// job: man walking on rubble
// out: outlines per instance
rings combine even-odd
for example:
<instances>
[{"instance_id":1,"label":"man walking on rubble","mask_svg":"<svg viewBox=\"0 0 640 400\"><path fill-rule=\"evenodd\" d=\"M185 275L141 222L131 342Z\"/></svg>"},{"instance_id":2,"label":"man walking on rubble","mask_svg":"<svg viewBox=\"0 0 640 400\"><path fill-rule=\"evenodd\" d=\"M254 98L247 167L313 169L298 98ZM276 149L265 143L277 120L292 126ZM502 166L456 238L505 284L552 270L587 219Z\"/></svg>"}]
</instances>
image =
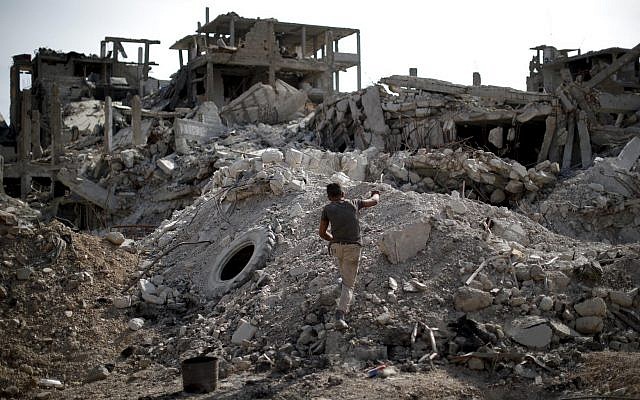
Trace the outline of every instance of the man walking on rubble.
<instances>
[{"instance_id":1,"label":"man walking on rubble","mask_svg":"<svg viewBox=\"0 0 640 400\"><path fill-rule=\"evenodd\" d=\"M375 206L379 201L379 191L373 190L369 199L364 200L360 199L354 200L345 198L342 188L338 183L331 183L326 187L329 203L323 208L319 230L320 237L330 242L329 247L331 254L336 257L342 281L341 295L335 316L337 329L345 329L349 327L344 319L352 299L361 253L361 239L358 215L360 209ZM331 232L326 232L330 225Z\"/></svg>"}]
</instances>

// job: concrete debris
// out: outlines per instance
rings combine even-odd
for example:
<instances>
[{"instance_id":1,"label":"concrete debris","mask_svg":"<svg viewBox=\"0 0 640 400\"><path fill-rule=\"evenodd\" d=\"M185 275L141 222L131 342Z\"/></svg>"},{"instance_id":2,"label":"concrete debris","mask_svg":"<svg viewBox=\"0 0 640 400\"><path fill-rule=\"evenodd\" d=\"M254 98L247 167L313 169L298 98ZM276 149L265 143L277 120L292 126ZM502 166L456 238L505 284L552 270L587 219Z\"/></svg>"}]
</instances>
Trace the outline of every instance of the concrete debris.
<instances>
[{"instance_id":1,"label":"concrete debris","mask_svg":"<svg viewBox=\"0 0 640 400\"><path fill-rule=\"evenodd\" d=\"M475 288L467 287L460 287L456 292L454 299L456 309L466 312L471 312L483 309L491 305L493 300L491 294Z\"/></svg>"},{"instance_id":2,"label":"concrete debris","mask_svg":"<svg viewBox=\"0 0 640 400\"><path fill-rule=\"evenodd\" d=\"M254 336L257 330L257 327L253 326L250 322L244 319L241 319L231 339L231 343L236 344L242 344L246 341L250 341Z\"/></svg>"},{"instance_id":3,"label":"concrete debris","mask_svg":"<svg viewBox=\"0 0 640 400\"><path fill-rule=\"evenodd\" d=\"M404 262L416 256L422 250L426 248L431 229L431 224L427 221L420 222L404 226L398 230L388 231L384 234L378 245L382 253L386 255L389 261L393 264Z\"/></svg>"},{"instance_id":4,"label":"concrete debris","mask_svg":"<svg viewBox=\"0 0 640 400\"><path fill-rule=\"evenodd\" d=\"M546 319L537 317L524 317L526 318L517 319L512 321L505 326L505 333L518 343L530 348L539 349L545 348L550 344L552 335L552 329L547 323Z\"/></svg>"}]
</instances>

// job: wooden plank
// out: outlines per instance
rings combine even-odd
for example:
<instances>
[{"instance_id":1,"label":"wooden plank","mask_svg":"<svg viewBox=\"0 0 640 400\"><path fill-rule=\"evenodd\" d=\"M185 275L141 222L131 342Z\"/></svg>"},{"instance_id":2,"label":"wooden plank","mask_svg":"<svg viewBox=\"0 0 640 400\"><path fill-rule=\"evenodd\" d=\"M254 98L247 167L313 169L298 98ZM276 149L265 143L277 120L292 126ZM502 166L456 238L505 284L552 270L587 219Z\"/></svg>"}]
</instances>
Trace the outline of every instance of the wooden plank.
<instances>
[{"instance_id":1,"label":"wooden plank","mask_svg":"<svg viewBox=\"0 0 640 400\"><path fill-rule=\"evenodd\" d=\"M586 168L590 166L592 162L592 153L590 137L587 125L587 115L584 111L580 111L578 115L578 120L577 124L580 144L582 167Z\"/></svg>"},{"instance_id":2,"label":"wooden plank","mask_svg":"<svg viewBox=\"0 0 640 400\"><path fill-rule=\"evenodd\" d=\"M556 116L550 115L545 119L546 128L544 137L540 152L538 155L537 163L541 162L547 159L552 141L555 134L556 128Z\"/></svg>"}]
</instances>

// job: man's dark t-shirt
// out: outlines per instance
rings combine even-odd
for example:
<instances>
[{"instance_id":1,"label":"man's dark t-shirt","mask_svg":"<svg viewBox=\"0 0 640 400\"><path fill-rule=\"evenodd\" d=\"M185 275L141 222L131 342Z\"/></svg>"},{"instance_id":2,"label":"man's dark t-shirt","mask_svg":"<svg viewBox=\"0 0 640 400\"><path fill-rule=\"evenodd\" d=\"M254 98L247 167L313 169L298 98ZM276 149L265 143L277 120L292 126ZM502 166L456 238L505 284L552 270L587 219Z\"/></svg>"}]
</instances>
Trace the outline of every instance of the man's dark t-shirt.
<instances>
[{"instance_id":1,"label":"man's dark t-shirt","mask_svg":"<svg viewBox=\"0 0 640 400\"><path fill-rule=\"evenodd\" d=\"M333 238L332 242L361 244L360 229L358 216L358 212L363 206L362 200L344 199L340 201L332 201L323 208L321 219L329 221Z\"/></svg>"}]
</instances>

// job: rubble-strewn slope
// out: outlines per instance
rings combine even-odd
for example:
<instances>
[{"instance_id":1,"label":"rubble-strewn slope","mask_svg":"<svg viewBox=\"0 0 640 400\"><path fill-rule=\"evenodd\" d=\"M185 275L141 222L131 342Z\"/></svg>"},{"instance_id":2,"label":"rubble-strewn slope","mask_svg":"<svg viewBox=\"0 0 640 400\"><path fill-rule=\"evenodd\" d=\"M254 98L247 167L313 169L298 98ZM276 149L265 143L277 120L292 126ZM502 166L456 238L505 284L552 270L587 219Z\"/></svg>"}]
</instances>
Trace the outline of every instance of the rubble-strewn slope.
<instances>
[{"instance_id":1,"label":"rubble-strewn slope","mask_svg":"<svg viewBox=\"0 0 640 400\"><path fill-rule=\"evenodd\" d=\"M213 241L175 249L167 254L152 280L179 291L178 304L205 302L199 316L181 319L184 329L172 332L154 352L158 360L170 363L209 350L223 357L223 376L250 369L286 372L304 367L321 367L340 353L339 359L357 365L388 359L405 371L425 368L424 360L432 351L427 327L437 328L437 352L445 364L465 363L472 369L486 369L497 363L502 378L514 383L538 378L550 388L558 382L554 371L563 371L580 361L575 352L602 349L638 351L638 335L622 321L635 318L632 310L638 308L637 246L618 246L581 242L551 233L533 221L511 211L447 195L402 193L384 184L381 205L362 213L362 225L366 238L355 303L348 319L352 328L344 334L333 329L331 319L338 286L336 269L316 231L321 208L325 201L324 187L327 178L308 172L304 188L286 189L284 194L274 193L270 185L261 189L237 181L233 197L227 188L215 189L165 223L145 242L158 253L182 242ZM221 297L211 298L206 286L209 272L215 267L216 256L239 235L250 228L268 226L276 234L277 244L271 261L242 286ZM430 226L427 236L412 238L423 245L420 251L399 256L397 252L410 252L408 243L397 243L396 254L383 254L376 244L394 240L394 231L405 231L420 223ZM350 197L366 196L377 184L348 182ZM473 321L470 328L459 318L466 313ZM158 327L175 318L158 319ZM464 284L481 265L483 270ZM392 259L407 260L390 264ZM291 167L279 164L284 171Z\"/></svg>"}]
</instances>

